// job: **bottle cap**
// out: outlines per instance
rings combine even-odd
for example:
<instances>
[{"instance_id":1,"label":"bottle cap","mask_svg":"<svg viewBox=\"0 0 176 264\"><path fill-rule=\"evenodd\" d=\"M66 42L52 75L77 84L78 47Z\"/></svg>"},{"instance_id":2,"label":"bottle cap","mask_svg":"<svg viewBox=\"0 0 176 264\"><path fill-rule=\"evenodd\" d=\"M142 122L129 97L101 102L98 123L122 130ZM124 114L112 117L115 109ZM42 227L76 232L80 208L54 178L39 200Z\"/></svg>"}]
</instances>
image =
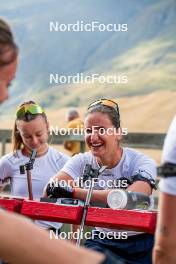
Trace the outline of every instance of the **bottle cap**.
<instances>
[{"instance_id":1,"label":"bottle cap","mask_svg":"<svg viewBox=\"0 0 176 264\"><path fill-rule=\"evenodd\" d=\"M127 195L125 191L121 190L114 190L110 192L109 193L107 197L107 202L110 208L115 209L122 209L126 207L127 203Z\"/></svg>"}]
</instances>

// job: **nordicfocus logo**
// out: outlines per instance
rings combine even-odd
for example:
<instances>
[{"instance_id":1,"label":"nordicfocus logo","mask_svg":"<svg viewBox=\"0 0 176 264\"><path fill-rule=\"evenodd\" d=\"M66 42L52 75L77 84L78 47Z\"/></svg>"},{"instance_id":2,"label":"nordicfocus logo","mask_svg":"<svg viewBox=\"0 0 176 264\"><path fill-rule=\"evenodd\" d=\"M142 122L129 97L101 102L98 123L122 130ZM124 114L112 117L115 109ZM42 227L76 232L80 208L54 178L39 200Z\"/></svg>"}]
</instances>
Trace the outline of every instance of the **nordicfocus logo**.
<instances>
[{"instance_id":1,"label":"nordicfocus logo","mask_svg":"<svg viewBox=\"0 0 176 264\"><path fill-rule=\"evenodd\" d=\"M110 179L109 180L108 175L103 175L104 177L106 176L106 179L101 179L99 176L98 180L95 178L85 180L82 178L75 179L73 183L73 180L69 180L65 181L66 180L60 180L51 178L49 182L51 188L52 186L57 187L59 186L64 188L69 187L78 188L82 188L86 189L91 187L89 186L91 186L96 189L97 188L115 189L120 188L127 188L128 186L128 179Z\"/></svg>"},{"instance_id":2,"label":"nordicfocus logo","mask_svg":"<svg viewBox=\"0 0 176 264\"><path fill-rule=\"evenodd\" d=\"M96 238L103 239L107 238L111 240L113 239L117 239L117 240L121 239L123 240L128 238L128 233L124 231L122 232L115 232L111 231L107 232L103 232L99 231L97 233L97 230L92 230L94 231L90 232L81 233L81 240L86 239L92 239ZM75 232L59 232L57 229L56 232L50 229L49 235L50 239L60 239L77 240L79 237L80 232L79 230Z\"/></svg>"},{"instance_id":3,"label":"nordicfocus logo","mask_svg":"<svg viewBox=\"0 0 176 264\"><path fill-rule=\"evenodd\" d=\"M62 135L60 136L72 135L79 136L79 135L83 136L87 136L94 135L98 133L100 136L107 135L120 135L124 136L128 134L128 128L118 128L118 129L114 127L105 128L103 127L94 126L90 129L91 128L85 128L85 130L82 126L82 128L60 128L57 126L50 126L50 127L49 131L50 135Z\"/></svg>"},{"instance_id":4,"label":"nordicfocus logo","mask_svg":"<svg viewBox=\"0 0 176 264\"><path fill-rule=\"evenodd\" d=\"M77 73L74 75L59 75L57 72L56 74L50 73L49 76L49 84L65 84L92 84L96 83L101 84L126 84L128 83L128 79L127 75L119 75L115 74L107 75L103 75L98 73L86 74L82 72L81 73Z\"/></svg>"},{"instance_id":5,"label":"nordicfocus logo","mask_svg":"<svg viewBox=\"0 0 176 264\"><path fill-rule=\"evenodd\" d=\"M58 21L50 21L49 24L49 31L51 32L55 31L53 32L106 32L104 31L111 32L127 32L128 30L128 24L120 24L110 23L106 24L98 21L92 21L89 23L87 23L82 20L80 22L79 20L74 23L70 23L66 24L67 23L61 23Z\"/></svg>"}]
</instances>

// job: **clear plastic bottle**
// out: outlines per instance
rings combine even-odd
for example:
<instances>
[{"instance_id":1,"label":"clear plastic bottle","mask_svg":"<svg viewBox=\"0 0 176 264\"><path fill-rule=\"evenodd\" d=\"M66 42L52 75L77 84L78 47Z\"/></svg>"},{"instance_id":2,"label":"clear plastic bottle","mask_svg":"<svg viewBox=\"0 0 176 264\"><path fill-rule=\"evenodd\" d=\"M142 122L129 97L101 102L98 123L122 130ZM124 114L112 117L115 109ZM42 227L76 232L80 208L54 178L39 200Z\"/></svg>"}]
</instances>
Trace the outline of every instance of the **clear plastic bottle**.
<instances>
[{"instance_id":1,"label":"clear plastic bottle","mask_svg":"<svg viewBox=\"0 0 176 264\"><path fill-rule=\"evenodd\" d=\"M134 209L149 210L153 209L154 205L154 199L152 196L148 196L142 193L136 192L127 191L121 190L114 190L109 193L107 198L107 202L110 208L115 209Z\"/></svg>"}]
</instances>

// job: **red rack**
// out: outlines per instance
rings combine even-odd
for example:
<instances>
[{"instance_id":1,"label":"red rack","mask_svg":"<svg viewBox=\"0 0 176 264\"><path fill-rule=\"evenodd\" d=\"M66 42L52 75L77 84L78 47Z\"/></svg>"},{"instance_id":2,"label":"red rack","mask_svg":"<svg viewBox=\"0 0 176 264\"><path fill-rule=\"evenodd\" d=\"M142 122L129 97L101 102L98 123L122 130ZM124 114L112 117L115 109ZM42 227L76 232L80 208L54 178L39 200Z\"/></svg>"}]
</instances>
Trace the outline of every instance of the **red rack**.
<instances>
[{"instance_id":1,"label":"red rack","mask_svg":"<svg viewBox=\"0 0 176 264\"><path fill-rule=\"evenodd\" d=\"M115 210L108 208L103 208L89 207L86 219L86 225L104 227L114 228L128 230L141 231L149 233L154 233L156 225L157 212L144 211L128 210ZM80 224L82 216L83 211L83 207L79 206L66 206L50 203L34 201L19 199L8 199L0 197L0 206L8 210L12 211L17 212L33 219L38 220L42 220L60 222L65 223Z\"/></svg>"}]
</instances>

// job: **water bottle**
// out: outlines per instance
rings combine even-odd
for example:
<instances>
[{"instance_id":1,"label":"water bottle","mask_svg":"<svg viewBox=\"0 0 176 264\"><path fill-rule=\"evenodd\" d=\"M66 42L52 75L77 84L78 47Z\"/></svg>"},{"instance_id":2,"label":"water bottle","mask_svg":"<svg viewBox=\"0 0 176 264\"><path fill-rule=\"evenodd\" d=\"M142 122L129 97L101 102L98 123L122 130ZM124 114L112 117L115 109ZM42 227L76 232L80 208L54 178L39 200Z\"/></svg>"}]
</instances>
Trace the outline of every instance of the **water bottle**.
<instances>
[{"instance_id":1,"label":"water bottle","mask_svg":"<svg viewBox=\"0 0 176 264\"><path fill-rule=\"evenodd\" d=\"M149 210L153 209L154 205L154 199L152 196L148 196L142 193L136 192L127 191L121 190L114 190L109 193L107 198L107 202L110 208L115 209L140 209L144 210L148 209Z\"/></svg>"}]
</instances>

